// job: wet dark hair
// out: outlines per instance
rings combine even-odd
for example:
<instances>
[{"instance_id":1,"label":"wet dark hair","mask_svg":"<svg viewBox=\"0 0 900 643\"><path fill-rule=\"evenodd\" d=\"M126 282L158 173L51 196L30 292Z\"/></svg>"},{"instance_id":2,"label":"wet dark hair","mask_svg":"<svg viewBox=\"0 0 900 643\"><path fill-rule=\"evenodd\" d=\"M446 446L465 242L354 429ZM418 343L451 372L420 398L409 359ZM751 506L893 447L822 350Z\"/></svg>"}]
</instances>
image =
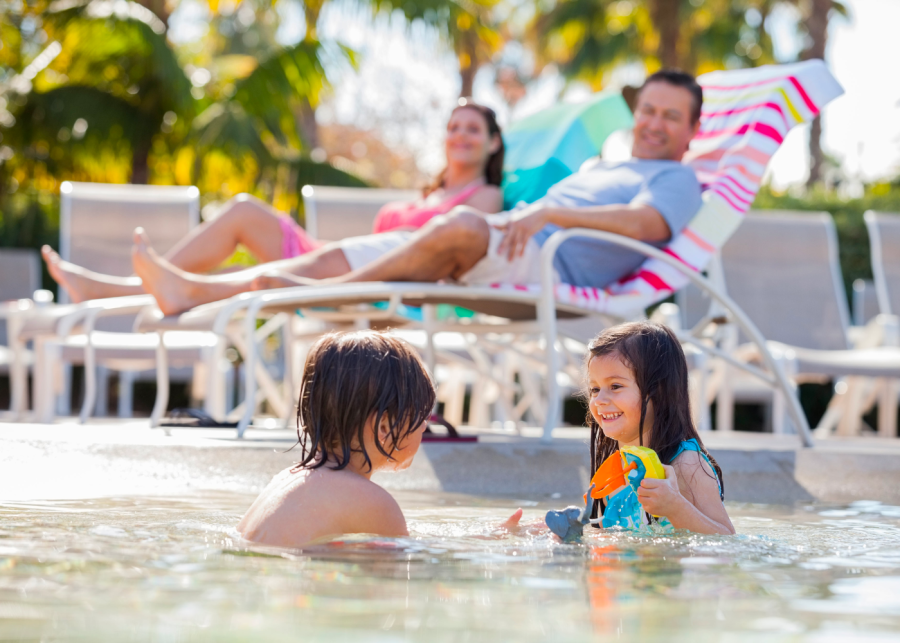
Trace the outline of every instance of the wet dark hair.
<instances>
[{"instance_id":1,"label":"wet dark hair","mask_svg":"<svg viewBox=\"0 0 900 643\"><path fill-rule=\"evenodd\" d=\"M297 418L297 434L304 457L291 470L315 469L328 463L331 468L339 470L348 466L353 451L362 453L369 468L373 465L365 448L364 428L368 419L374 415L376 431L385 416L388 420L392 440L387 449L376 438L375 443L379 451L390 458L399 443L430 417L435 401L435 390L425 367L415 350L407 343L390 335L372 331L327 334L317 341L307 356L300 388Z\"/></svg>"},{"instance_id":2,"label":"wet dark hair","mask_svg":"<svg viewBox=\"0 0 900 643\"><path fill-rule=\"evenodd\" d=\"M724 483L721 469L706 449L693 423L690 412L687 363L678 339L667 326L651 322L632 322L605 329L590 343L585 365L586 371L594 357L616 355L631 368L642 399L639 432L639 445L653 448L663 464L670 464L683 440L695 439L703 452L709 459L718 477L721 490L720 495L724 500ZM616 440L606 436L588 408L586 421L591 430L591 476L604 460L619 448ZM648 440L644 440L643 427L649 402L653 403L654 419ZM599 501L595 500L592 514L596 515Z\"/></svg>"},{"instance_id":3,"label":"wet dark hair","mask_svg":"<svg viewBox=\"0 0 900 643\"><path fill-rule=\"evenodd\" d=\"M690 117L690 121L692 125L697 123L700 119L703 100L703 92L701 87L693 76L687 73L677 69L664 69L654 73L647 78L644 83L638 91L638 98L641 91L650 84L656 82L664 82L670 85L688 90L692 96L692 105Z\"/></svg>"},{"instance_id":4,"label":"wet dark hair","mask_svg":"<svg viewBox=\"0 0 900 643\"><path fill-rule=\"evenodd\" d=\"M474 102L468 98L460 99L460 103L451 114L463 109L471 109L477 111L486 121L489 139L496 135L500 138L500 145L497 151L490 155L485 163L484 175L486 184L500 186L502 182L505 148L500 129L495 113L492 109ZM446 176L446 167L423 191L423 196L427 196L443 186Z\"/></svg>"}]
</instances>

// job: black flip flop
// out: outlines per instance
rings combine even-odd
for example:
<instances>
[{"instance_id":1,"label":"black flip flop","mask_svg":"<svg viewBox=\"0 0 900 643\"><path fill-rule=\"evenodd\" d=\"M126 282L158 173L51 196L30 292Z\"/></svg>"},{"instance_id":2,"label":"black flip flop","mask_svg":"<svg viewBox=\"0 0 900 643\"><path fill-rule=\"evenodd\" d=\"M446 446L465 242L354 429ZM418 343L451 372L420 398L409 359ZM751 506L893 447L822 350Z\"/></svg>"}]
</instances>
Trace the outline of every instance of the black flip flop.
<instances>
[{"instance_id":1,"label":"black flip flop","mask_svg":"<svg viewBox=\"0 0 900 643\"><path fill-rule=\"evenodd\" d=\"M466 436L460 435L457 429L440 415L436 414L432 414L429 419L429 423L438 424L446 428L448 435L440 435L431 431L430 427L426 427L422 440L424 442L444 442L461 443L478 442L478 436Z\"/></svg>"},{"instance_id":2,"label":"black flip flop","mask_svg":"<svg viewBox=\"0 0 900 643\"><path fill-rule=\"evenodd\" d=\"M167 427L196 428L237 428L238 422L219 422L202 410L198 409L182 408L177 408L170 411L168 415L162 419L160 426Z\"/></svg>"}]
</instances>

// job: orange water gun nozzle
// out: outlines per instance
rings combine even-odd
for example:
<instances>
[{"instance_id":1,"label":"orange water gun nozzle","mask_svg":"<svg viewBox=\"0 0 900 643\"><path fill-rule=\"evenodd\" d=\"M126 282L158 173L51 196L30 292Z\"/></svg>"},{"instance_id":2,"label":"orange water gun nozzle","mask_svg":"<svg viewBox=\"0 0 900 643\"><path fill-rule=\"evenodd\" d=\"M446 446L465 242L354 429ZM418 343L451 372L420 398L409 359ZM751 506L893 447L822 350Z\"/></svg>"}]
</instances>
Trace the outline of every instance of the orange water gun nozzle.
<instances>
[{"instance_id":1,"label":"orange water gun nozzle","mask_svg":"<svg viewBox=\"0 0 900 643\"><path fill-rule=\"evenodd\" d=\"M611 494L620 488L626 485L625 473L637 468L637 463L633 462L623 467L623 459L618 451L614 451L600 466L591 481L594 486L590 493L591 497L595 499L601 499ZM583 497L587 502L587 493Z\"/></svg>"}]
</instances>

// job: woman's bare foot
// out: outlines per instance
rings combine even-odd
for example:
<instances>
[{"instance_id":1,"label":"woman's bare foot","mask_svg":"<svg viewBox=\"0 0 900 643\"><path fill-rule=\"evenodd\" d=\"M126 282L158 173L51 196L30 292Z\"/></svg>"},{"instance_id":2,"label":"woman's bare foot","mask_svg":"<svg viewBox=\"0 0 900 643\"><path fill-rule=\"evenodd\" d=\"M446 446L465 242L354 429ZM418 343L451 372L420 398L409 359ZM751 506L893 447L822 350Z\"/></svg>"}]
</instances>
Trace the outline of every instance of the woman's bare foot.
<instances>
[{"instance_id":1,"label":"woman's bare foot","mask_svg":"<svg viewBox=\"0 0 900 643\"><path fill-rule=\"evenodd\" d=\"M282 271L271 271L254 278L251 284L251 289L255 291L275 289L299 286L308 286L316 284L316 280L301 277Z\"/></svg>"},{"instance_id":2,"label":"woman's bare foot","mask_svg":"<svg viewBox=\"0 0 900 643\"><path fill-rule=\"evenodd\" d=\"M46 263L51 276L68 294L73 303L79 303L87 300L129 295L140 294L144 292L139 277L116 277L93 272L69 262L62 260L58 253L45 244L41 250L42 257Z\"/></svg>"},{"instance_id":3,"label":"woman's bare foot","mask_svg":"<svg viewBox=\"0 0 900 643\"><path fill-rule=\"evenodd\" d=\"M186 277L187 274L173 266L158 254L150 245L149 240L143 228L136 228L134 232L134 245L132 249L132 259L134 270L143 282L145 290L154 296L160 309L164 315L173 315L184 311L196 305L196 291L199 286Z\"/></svg>"}]
</instances>

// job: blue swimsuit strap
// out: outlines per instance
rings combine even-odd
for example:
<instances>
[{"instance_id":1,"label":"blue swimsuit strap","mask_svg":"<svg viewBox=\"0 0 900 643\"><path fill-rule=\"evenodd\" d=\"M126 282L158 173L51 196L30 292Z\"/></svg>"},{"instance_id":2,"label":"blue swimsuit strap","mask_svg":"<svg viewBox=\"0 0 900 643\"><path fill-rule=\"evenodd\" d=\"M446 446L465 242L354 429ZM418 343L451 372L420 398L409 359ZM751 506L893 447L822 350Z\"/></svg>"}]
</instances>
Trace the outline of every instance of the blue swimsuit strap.
<instances>
[{"instance_id":1,"label":"blue swimsuit strap","mask_svg":"<svg viewBox=\"0 0 900 643\"><path fill-rule=\"evenodd\" d=\"M698 453L707 463L715 476L720 493L722 497L722 486L715 469L712 464L708 456L704 453L696 439L690 439L681 442L674 456L671 458L670 463L675 461L684 451L693 451Z\"/></svg>"}]
</instances>

